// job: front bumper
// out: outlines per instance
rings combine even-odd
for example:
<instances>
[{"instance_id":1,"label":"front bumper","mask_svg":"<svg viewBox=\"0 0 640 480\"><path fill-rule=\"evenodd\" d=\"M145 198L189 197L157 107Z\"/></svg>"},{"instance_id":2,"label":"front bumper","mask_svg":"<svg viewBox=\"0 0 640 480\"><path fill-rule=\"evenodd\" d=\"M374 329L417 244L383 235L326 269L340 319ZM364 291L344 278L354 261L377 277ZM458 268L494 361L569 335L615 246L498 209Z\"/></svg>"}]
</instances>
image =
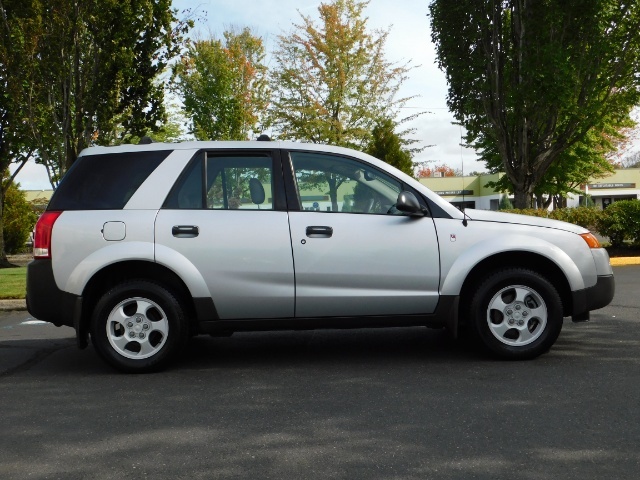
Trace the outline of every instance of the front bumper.
<instances>
[{"instance_id":1,"label":"front bumper","mask_svg":"<svg viewBox=\"0 0 640 480\"><path fill-rule=\"evenodd\" d=\"M611 302L614 297L615 291L615 283L613 275L602 275L597 277L597 281L596 285L578 291L572 292L573 301L572 318L575 321L581 321L588 320L590 311L605 307Z\"/></svg>"}]
</instances>

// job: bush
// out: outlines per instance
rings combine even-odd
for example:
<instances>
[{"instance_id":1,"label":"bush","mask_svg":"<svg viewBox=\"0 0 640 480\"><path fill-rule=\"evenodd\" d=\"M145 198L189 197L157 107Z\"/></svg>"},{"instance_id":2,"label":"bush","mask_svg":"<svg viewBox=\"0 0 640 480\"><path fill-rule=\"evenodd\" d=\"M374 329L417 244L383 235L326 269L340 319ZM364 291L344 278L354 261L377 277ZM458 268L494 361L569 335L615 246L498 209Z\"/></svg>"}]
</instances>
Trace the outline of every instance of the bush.
<instances>
[{"instance_id":1,"label":"bush","mask_svg":"<svg viewBox=\"0 0 640 480\"><path fill-rule=\"evenodd\" d=\"M13 254L22 252L37 220L37 216L33 211L30 204L26 201L24 192L20 191L17 185L13 184L6 190L3 215L4 225L4 234L5 252L9 254Z\"/></svg>"},{"instance_id":2,"label":"bush","mask_svg":"<svg viewBox=\"0 0 640 480\"><path fill-rule=\"evenodd\" d=\"M599 219L603 214L603 211L594 207L583 206L583 207L557 209L550 212L550 218L556 219L584 227L585 228L592 230L596 229Z\"/></svg>"},{"instance_id":3,"label":"bush","mask_svg":"<svg viewBox=\"0 0 640 480\"><path fill-rule=\"evenodd\" d=\"M596 226L597 231L602 235L609 237L612 246L617 247L622 246L626 240L631 240L636 243L640 243L640 200L624 200L615 202L607 207L602 213Z\"/></svg>"},{"instance_id":4,"label":"bush","mask_svg":"<svg viewBox=\"0 0 640 480\"><path fill-rule=\"evenodd\" d=\"M514 208L512 203L507 195L503 195L500 200L498 208L498 210L502 211L507 210L513 210L513 207Z\"/></svg>"},{"instance_id":5,"label":"bush","mask_svg":"<svg viewBox=\"0 0 640 480\"><path fill-rule=\"evenodd\" d=\"M508 213L514 213L545 218L549 218L566 222L581 226L588 229L594 229L598 222L599 217L604 213L597 208L589 207L577 207L575 208L563 208L550 211L543 209L516 209L504 210Z\"/></svg>"},{"instance_id":6,"label":"bush","mask_svg":"<svg viewBox=\"0 0 640 480\"><path fill-rule=\"evenodd\" d=\"M499 211L506 213L513 213L518 214L545 218L549 217L549 211L542 209L531 209L533 208L525 209L518 209L512 208L514 209L509 209L501 210Z\"/></svg>"}]
</instances>

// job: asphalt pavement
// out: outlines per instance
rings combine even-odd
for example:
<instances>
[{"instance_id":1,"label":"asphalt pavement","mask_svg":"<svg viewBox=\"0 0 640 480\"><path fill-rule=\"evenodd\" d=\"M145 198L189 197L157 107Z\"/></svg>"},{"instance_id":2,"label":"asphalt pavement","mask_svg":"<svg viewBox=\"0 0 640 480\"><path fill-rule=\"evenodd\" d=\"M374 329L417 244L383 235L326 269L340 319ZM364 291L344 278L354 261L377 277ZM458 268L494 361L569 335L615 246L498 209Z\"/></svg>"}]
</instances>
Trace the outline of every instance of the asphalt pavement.
<instances>
[{"instance_id":1,"label":"asphalt pavement","mask_svg":"<svg viewBox=\"0 0 640 480\"><path fill-rule=\"evenodd\" d=\"M0 479L120 479L124 478L255 479L637 479L640 471L640 301L638 285L640 266L616 267L616 296L610 306L593 313L591 322L573 325L568 318L558 341L551 351L536 360L521 362L498 361L486 356L468 337L454 342L443 331L420 328L373 330L247 333L225 338L196 337L183 357L165 372L149 375L120 375L101 361L92 348L77 350L72 329L34 322L25 311L0 312Z\"/></svg>"}]
</instances>

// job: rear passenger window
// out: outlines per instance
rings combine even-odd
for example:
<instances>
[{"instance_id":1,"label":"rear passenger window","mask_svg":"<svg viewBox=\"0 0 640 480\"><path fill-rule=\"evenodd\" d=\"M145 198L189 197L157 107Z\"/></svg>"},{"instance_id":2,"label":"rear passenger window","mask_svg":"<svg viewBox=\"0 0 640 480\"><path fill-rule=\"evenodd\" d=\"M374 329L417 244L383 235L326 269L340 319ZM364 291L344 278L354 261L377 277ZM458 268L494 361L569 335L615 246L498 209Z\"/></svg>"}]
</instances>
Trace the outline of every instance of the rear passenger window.
<instances>
[{"instance_id":1,"label":"rear passenger window","mask_svg":"<svg viewBox=\"0 0 640 480\"><path fill-rule=\"evenodd\" d=\"M83 156L78 159L64 177L49 203L48 210L111 210L122 209L140 186L147 178L172 151L148 151L144 152L113 153Z\"/></svg>"},{"instance_id":2,"label":"rear passenger window","mask_svg":"<svg viewBox=\"0 0 640 480\"><path fill-rule=\"evenodd\" d=\"M165 203L164 208L177 209L254 210L274 210L273 189L273 173L272 160L269 155L208 155L203 167L203 156L192 162L176 185Z\"/></svg>"}]
</instances>

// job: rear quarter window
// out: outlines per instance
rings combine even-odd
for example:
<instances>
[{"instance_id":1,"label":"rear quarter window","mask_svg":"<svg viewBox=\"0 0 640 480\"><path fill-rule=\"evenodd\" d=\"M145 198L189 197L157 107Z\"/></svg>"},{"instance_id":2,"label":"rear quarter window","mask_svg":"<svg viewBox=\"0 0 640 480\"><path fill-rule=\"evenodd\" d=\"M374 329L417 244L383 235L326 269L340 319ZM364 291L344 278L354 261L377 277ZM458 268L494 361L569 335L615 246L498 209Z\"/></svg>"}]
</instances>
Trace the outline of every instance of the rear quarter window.
<instances>
[{"instance_id":1,"label":"rear quarter window","mask_svg":"<svg viewBox=\"0 0 640 480\"><path fill-rule=\"evenodd\" d=\"M83 156L78 159L64 177L51 199L47 210L111 210L122 209L140 186L172 151L156 151L113 153Z\"/></svg>"}]
</instances>

